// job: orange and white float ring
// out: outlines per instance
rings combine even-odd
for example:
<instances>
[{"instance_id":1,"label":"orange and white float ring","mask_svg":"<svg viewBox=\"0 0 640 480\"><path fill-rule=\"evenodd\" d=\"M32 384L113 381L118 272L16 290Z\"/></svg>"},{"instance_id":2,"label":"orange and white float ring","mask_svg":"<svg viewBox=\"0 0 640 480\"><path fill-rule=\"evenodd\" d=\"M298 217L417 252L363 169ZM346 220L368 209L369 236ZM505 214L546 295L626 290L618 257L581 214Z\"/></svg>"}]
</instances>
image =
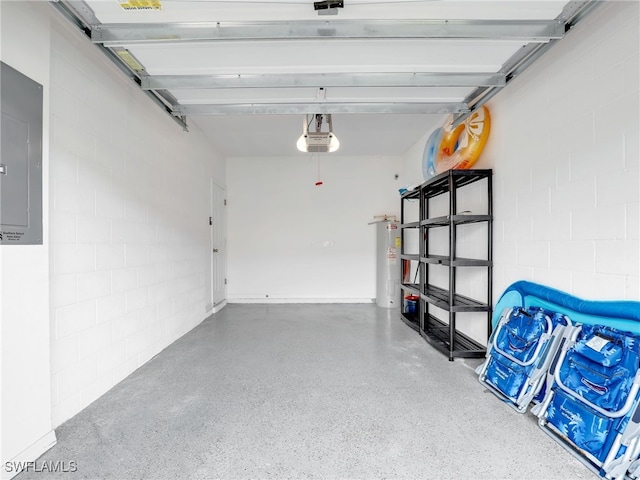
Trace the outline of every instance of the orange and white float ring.
<instances>
[{"instance_id":1,"label":"orange and white float ring","mask_svg":"<svg viewBox=\"0 0 640 480\"><path fill-rule=\"evenodd\" d=\"M487 108L483 106L474 112L461 124L453 129L453 116L450 116L442 129L442 138L437 149L435 166L438 174L451 169L468 169L477 161L487 141L490 131L491 119Z\"/></svg>"}]
</instances>

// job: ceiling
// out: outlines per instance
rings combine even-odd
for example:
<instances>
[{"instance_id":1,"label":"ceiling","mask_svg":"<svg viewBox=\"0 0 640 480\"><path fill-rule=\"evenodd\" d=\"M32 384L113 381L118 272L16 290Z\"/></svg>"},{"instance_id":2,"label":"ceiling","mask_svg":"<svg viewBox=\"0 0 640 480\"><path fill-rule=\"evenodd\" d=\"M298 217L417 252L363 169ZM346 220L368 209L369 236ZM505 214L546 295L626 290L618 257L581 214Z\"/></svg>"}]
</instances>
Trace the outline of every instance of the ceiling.
<instances>
[{"instance_id":1,"label":"ceiling","mask_svg":"<svg viewBox=\"0 0 640 480\"><path fill-rule=\"evenodd\" d=\"M327 0L316 2L309 0L60 0L52 4L74 23L126 73L142 90L184 129L196 125L204 131L224 156L275 156L304 155L296 150L295 143L301 133L306 114L332 113L334 131L341 142L340 155L400 155L451 114L458 122L495 95L596 7L601 1L451 0L348 0Z\"/></svg>"}]
</instances>

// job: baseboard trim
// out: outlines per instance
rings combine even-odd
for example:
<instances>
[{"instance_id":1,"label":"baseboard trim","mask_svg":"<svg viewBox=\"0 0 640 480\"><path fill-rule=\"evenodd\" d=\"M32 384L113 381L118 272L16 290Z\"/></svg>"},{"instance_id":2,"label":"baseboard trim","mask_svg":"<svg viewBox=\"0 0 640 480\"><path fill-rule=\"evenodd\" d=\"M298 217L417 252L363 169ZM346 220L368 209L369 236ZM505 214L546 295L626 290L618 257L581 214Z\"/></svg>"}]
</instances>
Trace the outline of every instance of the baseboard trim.
<instances>
[{"instance_id":1,"label":"baseboard trim","mask_svg":"<svg viewBox=\"0 0 640 480\"><path fill-rule=\"evenodd\" d=\"M223 309L227 304L227 300L226 299L221 301L214 306L212 310L212 313L217 313Z\"/></svg>"},{"instance_id":2,"label":"baseboard trim","mask_svg":"<svg viewBox=\"0 0 640 480\"><path fill-rule=\"evenodd\" d=\"M54 430L51 430L12 459L2 464L2 470L1 477L3 480L7 480L12 478L25 469L28 464L31 468L38 467L32 463L51 448L57 443L56 436Z\"/></svg>"}]
</instances>

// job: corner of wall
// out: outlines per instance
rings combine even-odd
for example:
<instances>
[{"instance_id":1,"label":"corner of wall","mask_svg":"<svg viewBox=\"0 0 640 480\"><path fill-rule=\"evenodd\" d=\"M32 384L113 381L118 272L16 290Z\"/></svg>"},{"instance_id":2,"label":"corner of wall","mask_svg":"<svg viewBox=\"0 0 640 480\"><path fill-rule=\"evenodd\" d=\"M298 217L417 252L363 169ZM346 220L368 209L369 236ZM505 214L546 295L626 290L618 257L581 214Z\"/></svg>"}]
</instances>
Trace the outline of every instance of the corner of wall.
<instances>
[{"instance_id":1,"label":"corner of wall","mask_svg":"<svg viewBox=\"0 0 640 480\"><path fill-rule=\"evenodd\" d=\"M0 246L0 314L2 321L0 340L1 364L1 386L0 421L2 428L0 451L3 478L12 478L20 469L17 462L32 462L56 442L51 422L49 280L48 195L49 114L50 44L50 7L43 2L0 2L0 60L12 66L43 86L43 245Z\"/></svg>"}]
</instances>

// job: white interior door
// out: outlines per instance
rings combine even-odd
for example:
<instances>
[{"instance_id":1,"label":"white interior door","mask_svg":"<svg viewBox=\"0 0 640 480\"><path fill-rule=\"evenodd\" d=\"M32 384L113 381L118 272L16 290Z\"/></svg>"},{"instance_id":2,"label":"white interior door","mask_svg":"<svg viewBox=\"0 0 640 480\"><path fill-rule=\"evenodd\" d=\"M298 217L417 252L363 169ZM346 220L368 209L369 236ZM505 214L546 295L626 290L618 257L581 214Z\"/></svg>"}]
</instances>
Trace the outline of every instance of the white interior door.
<instances>
[{"instance_id":1,"label":"white interior door","mask_svg":"<svg viewBox=\"0 0 640 480\"><path fill-rule=\"evenodd\" d=\"M212 182L211 187L211 209L212 215L210 220L211 256L211 302L215 312L224 306L226 299L226 206L225 191L223 188Z\"/></svg>"}]
</instances>

